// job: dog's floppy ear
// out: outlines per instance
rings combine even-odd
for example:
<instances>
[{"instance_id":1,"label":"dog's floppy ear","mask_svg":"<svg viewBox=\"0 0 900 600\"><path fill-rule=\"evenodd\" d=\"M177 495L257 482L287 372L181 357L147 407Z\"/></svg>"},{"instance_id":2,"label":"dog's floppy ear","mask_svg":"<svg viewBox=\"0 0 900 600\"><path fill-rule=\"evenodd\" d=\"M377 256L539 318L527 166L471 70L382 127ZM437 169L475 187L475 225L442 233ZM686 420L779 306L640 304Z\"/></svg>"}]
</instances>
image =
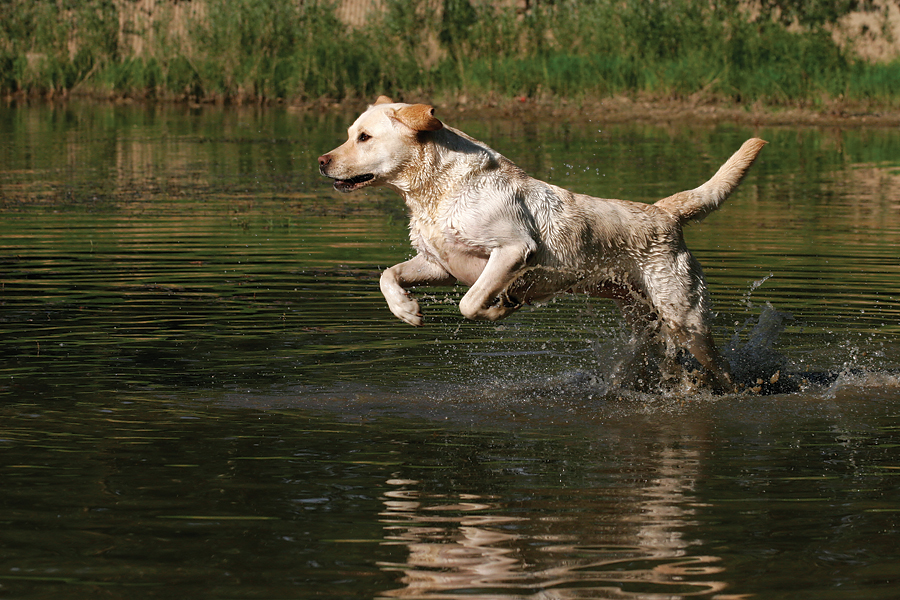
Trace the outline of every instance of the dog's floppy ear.
<instances>
[{"instance_id":1,"label":"dog's floppy ear","mask_svg":"<svg viewBox=\"0 0 900 600\"><path fill-rule=\"evenodd\" d=\"M403 124L417 132L434 131L441 129L444 124L434 116L434 107L423 104L415 104L413 105L405 106L397 110L394 117Z\"/></svg>"},{"instance_id":2,"label":"dog's floppy ear","mask_svg":"<svg viewBox=\"0 0 900 600\"><path fill-rule=\"evenodd\" d=\"M384 95L379 95L375 102L373 106L378 106L376 105L384 104L393 103L392 99Z\"/></svg>"}]
</instances>

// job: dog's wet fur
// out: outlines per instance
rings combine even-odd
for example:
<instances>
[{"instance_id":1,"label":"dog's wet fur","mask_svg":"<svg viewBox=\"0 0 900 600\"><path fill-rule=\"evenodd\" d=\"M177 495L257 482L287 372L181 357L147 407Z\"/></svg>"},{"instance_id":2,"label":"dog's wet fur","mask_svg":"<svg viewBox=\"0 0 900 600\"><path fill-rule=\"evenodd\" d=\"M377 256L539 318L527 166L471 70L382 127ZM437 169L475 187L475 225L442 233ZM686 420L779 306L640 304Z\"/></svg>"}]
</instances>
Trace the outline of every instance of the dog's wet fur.
<instances>
[{"instance_id":1,"label":"dog's wet fur","mask_svg":"<svg viewBox=\"0 0 900 600\"><path fill-rule=\"evenodd\" d=\"M740 182L766 142L756 138L748 140L706 183L692 190L680 192L651 204L600 198L575 193L532 178L497 151L436 119L431 105L395 103L382 95L349 128L347 142L318 158L320 173L334 180L334 188L344 193L379 184L394 189L403 197L411 213L410 239L418 255L383 272L379 285L393 314L415 327L424 324L418 303L408 291L415 286L470 285L458 306L467 319L495 321L504 318L526 304L542 303L563 292L577 292L615 300L633 329L637 348L630 368L658 368L659 381L676 380L727 392L734 389L727 361L720 354L711 335L709 299L702 269L685 245L681 228L689 222L700 220L719 207Z\"/></svg>"}]
</instances>

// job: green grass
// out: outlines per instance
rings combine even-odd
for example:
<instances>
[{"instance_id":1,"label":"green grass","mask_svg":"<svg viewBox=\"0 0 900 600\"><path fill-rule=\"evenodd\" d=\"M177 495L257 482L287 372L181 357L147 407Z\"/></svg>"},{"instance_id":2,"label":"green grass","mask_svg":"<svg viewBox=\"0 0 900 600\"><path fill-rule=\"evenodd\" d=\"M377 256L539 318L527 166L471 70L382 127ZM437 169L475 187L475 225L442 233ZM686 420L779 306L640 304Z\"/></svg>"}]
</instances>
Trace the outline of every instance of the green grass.
<instances>
[{"instance_id":1,"label":"green grass","mask_svg":"<svg viewBox=\"0 0 900 600\"><path fill-rule=\"evenodd\" d=\"M52 2L8 1L0 3L0 93L57 96L75 93L205 101L301 101L397 95L542 96L580 98L628 94L677 99L700 94L706 99L811 106L833 99L897 106L900 102L900 60L885 64L866 63L836 45L823 26L853 5L853 1L804 3L805 11L791 16L801 27L790 28L770 14L751 19L738 9L737 0L630 0L557 1L523 14L465 0L443 0L443 11L430 10L423 0L388 0L386 9L361 29L352 30L337 19L329 3L291 0L206 0L203 15L177 24L189 34L183 39L173 34L172 12L159 11L153 36L146 36L144 53L136 56L120 44L118 11L125 5L108 0L73 0Z\"/></svg>"}]
</instances>

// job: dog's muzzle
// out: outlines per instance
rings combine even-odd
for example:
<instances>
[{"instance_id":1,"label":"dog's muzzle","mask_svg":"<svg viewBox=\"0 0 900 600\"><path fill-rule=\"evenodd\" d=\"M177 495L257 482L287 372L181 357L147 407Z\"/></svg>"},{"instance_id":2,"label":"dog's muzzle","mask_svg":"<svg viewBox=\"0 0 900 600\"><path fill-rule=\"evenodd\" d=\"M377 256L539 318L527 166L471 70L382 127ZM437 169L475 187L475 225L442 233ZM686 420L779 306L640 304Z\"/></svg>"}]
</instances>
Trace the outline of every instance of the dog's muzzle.
<instances>
[{"instance_id":1,"label":"dog's muzzle","mask_svg":"<svg viewBox=\"0 0 900 600\"><path fill-rule=\"evenodd\" d=\"M319 169L320 173L324 176L334 179L334 188L339 191L344 192L348 192L362 187L369 182L374 179L374 175L370 173L360 175L346 179L339 179L329 174L328 169L332 162L332 158L330 154L326 154L318 157Z\"/></svg>"}]
</instances>

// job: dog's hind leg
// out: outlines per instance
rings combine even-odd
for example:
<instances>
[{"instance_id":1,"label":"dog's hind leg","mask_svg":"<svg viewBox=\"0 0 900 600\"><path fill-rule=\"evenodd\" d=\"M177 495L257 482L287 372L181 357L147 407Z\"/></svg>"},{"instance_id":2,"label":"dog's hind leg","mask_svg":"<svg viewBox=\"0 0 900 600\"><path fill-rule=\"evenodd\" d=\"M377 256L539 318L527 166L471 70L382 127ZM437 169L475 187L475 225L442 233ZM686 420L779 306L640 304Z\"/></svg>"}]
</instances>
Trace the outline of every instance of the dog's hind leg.
<instances>
[{"instance_id":1,"label":"dog's hind leg","mask_svg":"<svg viewBox=\"0 0 900 600\"><path fill-rule=\"evenodd\" d=\"M729 365L719 352L715 344L710 328L703 318L686 320L680 311L671 311L672 305L660 307L662 326L662 332L674 346L685 350L693 356L705 372L704 382L710 385L715 391L725 393L734 391L735 387L732 381ZM677 359L675 348L669 347L666 353L666 358L670 364L666 371L671 371L675 366Z\"/></svg>"},{"instance_id":2,"label":"dog's hind leg","mask_svg":"<svg viewBox=\"0 0 900 600\"><path fill-rule=\"evenodd\" d=\"M709 385L717 392L729 392L735 389L731 378L729 365L719 352L713 338L708 319L708 300L705 283L699 263L687 251L680 254L670 273L683 273L681 277L667 277L662 281L655 281L652 277L645 280L646 291L653 309L659 317L661 334L667 339L666 364L662 370L666 372L677 369L677 349L682 349L690 353L702 368ZM680 270L678 266L690 268Z\"/></svg>"},{"instance_id":3,"label":"dog's hind leg","mask_svg":"<svg viewBox=\"0 0 900 600\"><path fill-rule=\"evenodd\" d=\"M735 388L728 363L720 353L709 330L699 331L695 330L683 332L679 341L682 346L693 355L704 369L711 385L714 390L721 393L734 392Z\"/></svg>"}]
</instances>

